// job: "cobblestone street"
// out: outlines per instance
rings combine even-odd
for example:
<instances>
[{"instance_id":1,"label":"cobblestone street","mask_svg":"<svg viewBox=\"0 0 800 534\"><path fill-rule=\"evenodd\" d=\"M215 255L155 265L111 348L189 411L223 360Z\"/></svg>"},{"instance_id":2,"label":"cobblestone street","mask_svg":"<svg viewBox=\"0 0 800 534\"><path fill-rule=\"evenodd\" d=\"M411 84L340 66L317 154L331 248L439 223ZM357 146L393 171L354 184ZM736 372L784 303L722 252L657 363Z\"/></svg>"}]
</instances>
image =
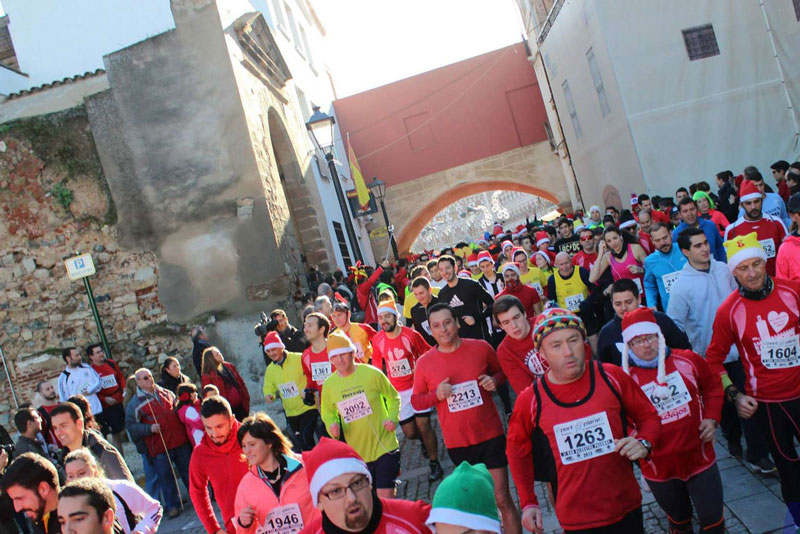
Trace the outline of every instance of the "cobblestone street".
<instances>
[{"instance_id":1,"label":"cobblestone street","mask_svg":"<svg viewBox=\"0 0 800 534\"><path fill-rule=\"evenodd\" d=\"M725 447L718 442L722 434L718 434L716 450L724 488L726 531L731 534L795 534L786 526L789 522L786 508L780 498L780 489L777 477L756 475L743 462L731 457ZM428 483L428 461L422 456L419 442L407 442L399 431L403 470L397 496L406 499L419 499L430 502L440 481ZM654 501L651 493L643 491L645 530L648 534L668 534L668 527L665 515ZM186 511L176 519L164 519L158 533L202 532L202 527L188 502ZM544 525L546 534L555 534L561 532L552 507L545 497L545 489L540 483L537 487L537 493L545 513ZM433 417L433 426L439 436L439 455L446 475L453 471L454 466L444 451L437 419ZM264 410L282 424L283 415L275 409L261 404L252 410ZM138 457L130 446L126 443L126 458ZM516 500L516 491L512 486L512 494ZM141 466L135 468L140 476Z\"/></svg>"}]
</instances>

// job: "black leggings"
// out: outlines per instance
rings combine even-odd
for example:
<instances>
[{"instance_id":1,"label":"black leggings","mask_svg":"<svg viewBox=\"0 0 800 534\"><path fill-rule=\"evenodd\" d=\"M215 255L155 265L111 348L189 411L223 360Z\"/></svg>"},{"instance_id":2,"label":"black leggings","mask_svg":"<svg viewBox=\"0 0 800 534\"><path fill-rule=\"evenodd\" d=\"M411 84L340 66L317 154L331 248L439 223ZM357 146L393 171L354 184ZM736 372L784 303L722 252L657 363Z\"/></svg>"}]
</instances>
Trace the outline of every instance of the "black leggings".
<instances>
[{"instance_id":1,"label":"black leggings","mask_svg":"<svg viewBox=\"0 0 800 534\"><path fill-rule=\"evenodd\" d=\"M787 504L800 502L800 463L794 443L795 438L800 441L800 398L790 401L775 403L759 402L754 418L765 436L780 477L782 495L784 500ZM800 517L794 517L796 523L800 522Z\"/></svg>"},{"instance_id":2,"label":"black leggings","mask_svg":"<svg viewBox=\"0 0 800 534\"><path fill-rule=\"evenodd\" d=\"M720 426L727 441L741 443L742 434L744 434L746 445L745 459L752 464L768 456L769 452L765 435L753 419L741 419L738 414L734 403L726 399L723 405ZM746 376L740 359L723 364L729 377L738 390L745 391Z\"/></svg>"},{"instance_id":3,"label":"black leggings","mask_svg":"<svg viewBox=\"0 0 800 534\"><path fill-rule=\"evenodd\" d=\"M296 416L286 417L288 423L294 435L294 441L301 451L310 451L315 445L315 432L319 415L319 411L313 409Z\"/></svg>"},{"instance_id":4,"label":"black leggings","mask_svg":"<svg viewBox=\"0 0 800 534\"><path fill-rule=\"evenodd\" d=\"M701 533L724 533L723 500L723 492L721 480L718 468L716 463L710 467L692 477L686 482L676 479L660 482L646 480L655 499L667 516L670 524L670 532L676 534L692 534L692 503L696 511Z\"/></svg>"},{"instance_id":5,"label":"black leggings","mask_svg":"<svg viewBox=\"0 0 800 534\"><path fill-rule=\"evenodd\" d=\"M564 530L564 534L644 534L643 521L643 516L642 507L638 508L629 513L619 521L610 525L588 529L574 530Z\"/></svg>"}]
</instances>

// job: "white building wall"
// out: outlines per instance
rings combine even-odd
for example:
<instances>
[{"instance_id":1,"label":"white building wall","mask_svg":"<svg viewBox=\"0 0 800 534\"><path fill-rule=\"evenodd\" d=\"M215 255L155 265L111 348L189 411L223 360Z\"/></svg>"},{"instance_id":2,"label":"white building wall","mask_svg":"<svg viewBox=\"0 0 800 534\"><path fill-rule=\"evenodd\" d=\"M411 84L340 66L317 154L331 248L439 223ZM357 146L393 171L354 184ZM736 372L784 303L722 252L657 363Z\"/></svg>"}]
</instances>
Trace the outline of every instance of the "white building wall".
<instances>
[{"instance_id":1,"label":"white building wall","mask_svg":"<svg viewBox=\"0 0 800 534\"><path fill-rule=\"evenodd\" d=\"M800 65L792 53L800 47L800 22L789 0L764 0L764 10L758 0L737 1L735 9L728 0L653 2L619 2L592 0L564 0L540 49L585 204L589 205L605 200L601 193L607 183L617 185L624 205L632 191L673 196L676 188L702 179L711 182L718 171L729 169L739 174L745 165L756 165L764 171L777 159L795 160L798 156L798 126L789 102L800 103ZM690 62L681 30L712 23L721 54ZM586 56L592 47L612 111L603 118ZM562 86L564 79L568 80L583 136L576 136ZM533 49L544 19L529 21L533 27L530 36ZM768 24L774 39L784 78L774 56ZM524 18L532 3L523 0L519 2Z\"/></svg>"},{"instance_id":2,"label":"white building wall","mask_svg":"<svg viewBox=\"0 0 800 534\"><path fill-rule=\"evenodd\" d=\"M584 203L588 207L594 204L617 204L616 195L605 192L607 184L614 184L624 204L632 191L641 191L644 185L632 138L625 115L625 111L605 45L602 29L590 9L590 2L581 0L565 1L541 47L541 51L552 91ZM604 116L592 76L587 55L591 48L602 79L610 112ZM578 135L570 115L564 89L564 82L568 83L582 135Z\"/></svg>"},{"instance_id":3,"label":"white building wall","mask_svg":"<svg viewBox=\"0 0 800 534\"><path fill-rule=\"evenodd\" d=\"M28 75L26 83L5 86L6 79L0 79L0 93L6 94L103 68L103 55L120 49L175 27L169 0L83 0L79 2L58 0L3 0L3 7L9 17L9 28L21 71Z\"/></svg>"}]
</instances>

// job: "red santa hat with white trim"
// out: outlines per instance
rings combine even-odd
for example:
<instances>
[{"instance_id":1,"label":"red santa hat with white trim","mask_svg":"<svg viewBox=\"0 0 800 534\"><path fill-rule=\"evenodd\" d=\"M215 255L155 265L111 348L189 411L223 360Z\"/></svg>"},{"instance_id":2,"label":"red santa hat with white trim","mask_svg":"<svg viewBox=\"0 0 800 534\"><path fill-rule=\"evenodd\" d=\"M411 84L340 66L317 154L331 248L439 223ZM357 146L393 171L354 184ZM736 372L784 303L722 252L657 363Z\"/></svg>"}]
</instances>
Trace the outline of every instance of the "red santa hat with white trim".
<instances>
[{"instance_id":1,"label":"red santa hat with white trim","mask_svg":"<svg viewBox=\"0 0 800 534\"><path fill-rule=\"evenodd\" d=\"M489 261L490 263L494 263L494 260L493 260L490 252L486 251L480 251L477 256L477 263L479 266L481 262L485 261Z\"/></svg>"},{"instance_id":2,"label":"red santa hat with white trim","mask_svg":"<svg viewBox=\"0 0 800 534\"><path fill-rule=\"evenodd\" d=\"M660 328L656 321L653 311L647 307L640 307L626 313L622 320L622 336L624 344L622 358L622 366L625 372L629 374L630 359L628 346L634 338L644 335L657 335L659 340L656 385L655 393L663 398L669 398L670 392L666 385L666 374L665 370L666 348L665 340Z\"/></svg>"},{"instance_id":3,"label":"red santa hat with white trim","mask_svg":"<svg viewBox=\"0 0 800 534\"><path fill-rule=\"evenodd\" d=\"M501 269L501 273L505 276L506 272L510 270L515 272L519 278L520 275L521 277L520 269L518 263L514 262L508 262L503 265Z\"/></svg>"},{"instance_id":4,"label":"red santa hat with white trim","mask_svg":"<svg viewBox=\"0 0 800 534\"><path fill-rule=\"evenodd\" d=\"M526 251L521 247L514 247L511 252L511 257L510 257L512 261L516 261L516 256L519 254L524 254L526 262L529 258L529 257Z\"/></svg>"},{"instance_id":5,"label":"red santa hat with white trim","mask_svg":"<svg viewBox=\"0 0 800 534\"><path fill-rule=\"evenodd\" d=\"M321 437L319 442L311 451L303 452L302 456L313 504L316 508L318 504L318 497L321 489L332 480L344 474L364 474L372 483L372 478L365 462L352 447L346 443L325 437Z\"/></svg>"},{"instance_id":6,"label":"red santa hat with white trim","mask_svg":"<svg viewBox=\"0 0 800 534\"><path fill-rule=\"evenodd\" d=\"M739 197L740 203L750 200L753 200L758 198L762 198L762 194L759 190L755 183L756 182L746 179L742 183L739 193Z\"/></svg>"},{"instance_id":7,"label":"red santa hat with white trim","mask_svg":"<svg viewBox=\"0 0 800 534\"><path fill-rule=\"evenodd\" d=\"M265 353L271 349L278 348L285 349L285 346L280 337L277 331L272 330L266 334L263 345L263 349Z\"/></svg>"},{"instance_id":8,"label":"red santa hat with white trim","mask_svg":"<svg viewBox=\"0 0 800 534\"><path fill-rule=\"evenodd\" d=\"M514 246L513 242L509 240L502 241L501 250L504 254L505 253L506 249L510 247L513 248Z\"/></svg>"},{"instance_id":9,"label":"red santa hat with white trim","mask_svg":"<svg viewBox=\"0 0 800 534\"><path fill-rule=\"evenodd\" d=\"M550 243L550 238L546 231L540 231L535 233L536 241L536 246L538 247L542 245L544 243Z\"/></svg>"},{"instance_id":10,"label":"red santa hat with white trim","mask_svg":"<svg viewBox=\"0 0 800 534\"><path fill-rule=\"evenodd\" d=\"M497 236L502 234L503 232L503 228L501 224L497 223L493 226L493 231L492 235Z\"/></svg>"},{"instance_id":11,"label":"red santa hat with white trim","mask_svg":"<svg viewBox=\"0 0 800 534\"><path fill-rule=\"evenodd\" d=\"M478 264L478 255L475 253L473 253L468 256L467 261L467 265L471 267L473 266L477 266Z\"/></svg>"}]
</instances>

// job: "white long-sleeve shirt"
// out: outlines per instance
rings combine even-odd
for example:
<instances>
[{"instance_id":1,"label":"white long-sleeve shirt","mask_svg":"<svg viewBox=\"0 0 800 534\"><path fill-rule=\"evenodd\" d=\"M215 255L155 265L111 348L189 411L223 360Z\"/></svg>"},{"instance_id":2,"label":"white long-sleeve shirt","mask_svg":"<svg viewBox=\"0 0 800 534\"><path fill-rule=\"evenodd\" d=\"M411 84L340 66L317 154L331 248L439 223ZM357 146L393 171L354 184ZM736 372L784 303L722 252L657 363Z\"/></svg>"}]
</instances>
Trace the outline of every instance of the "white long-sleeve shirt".
<instances>
[{"instance_id":1,"label":"white long-sleeve shirt","mask_svg":"<svg viewBox=\"0 0 800 534\"><path fill-rule=\"evenodd\" d=\"M78 394L84 395L89 403L92 413L95 415L102 413L102 405L97 395L102 388L99 375L88 365L84 363L75 368L68 367L59 375L58 382L58 390L60 401L65 402L72 396Z\"/></svg>"},{"instance_id":2,"label":"white long-sleeve shirt","mask_svg":"<svg viewBox=\"0 0 800 534\"><path fill-rule=\"evenodd\" d=\"M137 485L127 480L115 480L103 479L114 494L116 517L126 534L156 534L163 514L163 509L159 502L151 497ZM120 498L124 500L133 515L143 518L137 524L132 527L128 523L124 505L120 502Z\"/></svg>"}]
</instances>

